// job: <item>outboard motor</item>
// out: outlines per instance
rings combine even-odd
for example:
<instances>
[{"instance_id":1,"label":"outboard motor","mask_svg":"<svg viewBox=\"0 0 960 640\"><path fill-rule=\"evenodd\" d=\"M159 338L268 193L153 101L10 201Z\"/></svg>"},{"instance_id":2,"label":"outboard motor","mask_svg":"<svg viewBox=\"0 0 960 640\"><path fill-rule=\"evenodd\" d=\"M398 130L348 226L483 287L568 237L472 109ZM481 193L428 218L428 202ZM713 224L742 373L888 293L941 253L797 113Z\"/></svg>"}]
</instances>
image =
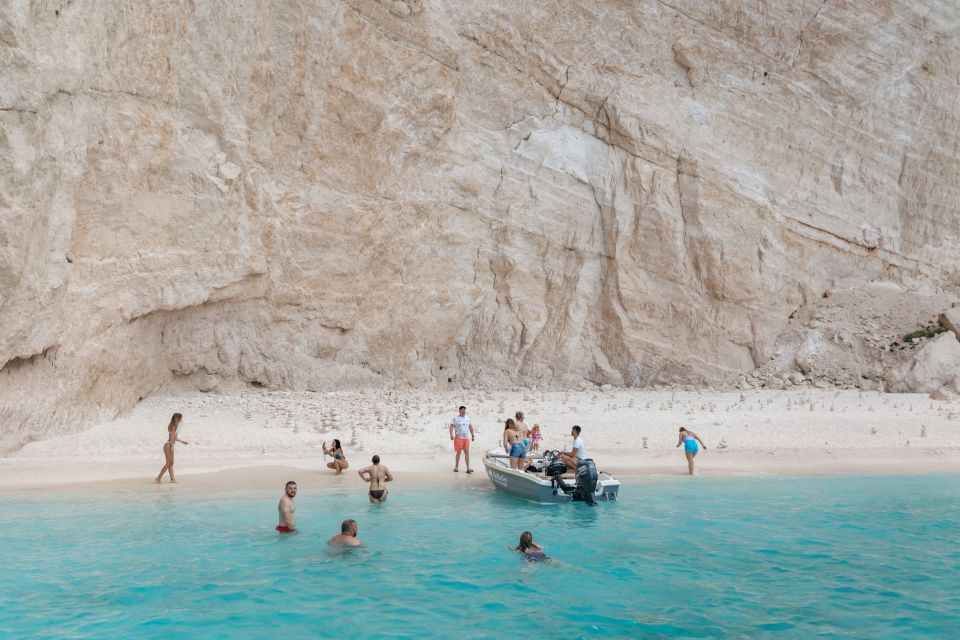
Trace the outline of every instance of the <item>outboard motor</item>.
<instances>
[{"instance_id":1,"label":"outboard motor","mask_svg":"<svg viewBox=\"0 0 960 640\"><path fill-rule=\"evenodd\" d=\"M544 453L543 460L543 471L545 476L559 478L566 470L566 466L561 457L557 451L548 451Z\"/></svg>"},{"instance_id":2,"label":"outboard motor","mask_svg":"<svg viewBox=\"0 0 960 640\"><path fill-rule=\"evenodd\" d=\"M572 501L583 501L591 505L596 505L596 500L594 495L599 476L593 459L584 459L578 463L576 474L576 485L572 497Z\"/></svg>"}]
</instances>

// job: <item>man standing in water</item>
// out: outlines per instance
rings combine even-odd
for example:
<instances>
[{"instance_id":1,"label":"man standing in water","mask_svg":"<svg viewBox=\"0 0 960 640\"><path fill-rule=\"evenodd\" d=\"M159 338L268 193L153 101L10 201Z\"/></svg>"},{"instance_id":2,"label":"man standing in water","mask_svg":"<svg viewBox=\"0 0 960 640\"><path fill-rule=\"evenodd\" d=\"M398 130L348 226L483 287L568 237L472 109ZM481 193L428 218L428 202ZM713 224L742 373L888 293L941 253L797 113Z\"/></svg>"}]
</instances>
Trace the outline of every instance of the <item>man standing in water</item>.
<instances>
[{"instance_id":1,"label":"man standing in water","mask_svg":"<svg viewBox=\"0 0 960 640\"><path fill-rule=\"evenodd\" d=\"M471 421L466 415L466 406L460 406L458 415L453 418L449 426L450 439L454 442L454 448L456 455L454 472L458 472L461 454L461 451L464 455L468 475L474 471L470 468L469 451L471 443L475 438L474 431Z\"/></svg>"},{"instance_id":2,"label":"man standing in water","mask_svg":"<svg viewBox=\"0 0 960 640\"><path fill-rule=\"evenodd\" d=\"M276 531L283 533L291 533L296 531L295 520L295 510L294 499L297 493L297 483L294 481L289 481L285 486L285 492L278 504L279 522Z\"/></svg>"},{"instance_id":3,"label":"man standing in water","mask_svg":"<svg viewBox=\"0 0 960 640\"><path fill-rule=\"evenodd\" d=\"M380 465L380 458L377 454L372 457L372 465L359 470L358 473L363 480L370 483L368 494L369 499L372 504L379 504L385 502L388 496L387 493L386 483L393 480L392 475L387 467Z\"/></svg>"},{"instance_id":4,"label":"man standing in water","mask_svg":"<svg viewBox=\"0 0 960 640\"><path fill-rule=\"evenodd\" d=\"M353 547L362 546L362 542L356 537L358 532L358 524L355 520L347 519L342 522L341 529L341 534L332 537L328 542L332 544L348 547Z\"/></svg>"}]
</instances>

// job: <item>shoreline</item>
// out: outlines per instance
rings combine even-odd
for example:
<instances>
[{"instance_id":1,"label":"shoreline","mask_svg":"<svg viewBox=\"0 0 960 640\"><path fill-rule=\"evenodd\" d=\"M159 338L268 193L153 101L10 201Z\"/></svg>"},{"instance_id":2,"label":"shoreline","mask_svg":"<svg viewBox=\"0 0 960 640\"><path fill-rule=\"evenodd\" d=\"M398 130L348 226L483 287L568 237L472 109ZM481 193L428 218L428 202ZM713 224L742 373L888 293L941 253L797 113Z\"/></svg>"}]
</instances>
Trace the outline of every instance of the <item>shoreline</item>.
<instances>
[{"instance_id":1,"label":"shoreline","mask_svg":"<svg viewBox=\"0 0 960 640\"><path fill-rule=\"evenodd\" d=\"M504 418L518 410L526 412L528 424L539 423L544 434L543 449L570 449L569 425L582 424L587 451L600 468L630 482L688 477L683 452L676 448L679 425L695 431L709 448L696 457L699 477L716 477L960 473L960 401L934 401L924 395L812 389L730 392L599 389L584 391L488 391L376 393L364 392L247 392L231 395L197 393L147 398L121 418L31 443L0 459L0 493L81 488L100 490L139 490L150 487L163 462L162 444L171 413L184 412L181 438L191 443L175 447L178 488L196 487L206 491L270 490L294 476L314 487L334 487L339 480L326 466L320 445L338 437L350 464L343 481L363 489L355 470L367 465L375 452L398 477L396 488L488 481L481 461L484 451L498 447ZM472 461L476 474L452 473L453 455L448 426L458 404L466 404L476 432Z\"/></svg>"},{"instance_id":2,"label":"shoreline","mask_svg":"<svg viewBox=\"0 0 960 640\"><path fill-rule=\"evenodd\" d=\"M153 481L154 465L96 465L17 468L0 465L0 495L21 492L73 491L118 492L169 490L192 493L201 491L221 493L259 491L281 491L284 481L294 478L301 487L301 491L343 489L362 493L365 484L352 466L339 477L322 465L305 460L257 460L244 464L203 464L193 467L185 465L178 471L178 483L172 485L166 478L159 486ZM762 451L712 452L698 456L697 479L754 478L758 480L789 477L960 474L960 449L938 451L936 455L925 449L907 451L894 449L869 451L792 451L771 453ZM400 491L409 490L422 491L429 487L491 486L482 464L475 465L475 474L454 473L436 458L406 458L401 464L388 465L398 479L389 488ZM684 458L679 453L673 456L658 454L625 458L601 458L598 467L631 484L678 481L689 479Z\"/></svg>"}]
</instances>

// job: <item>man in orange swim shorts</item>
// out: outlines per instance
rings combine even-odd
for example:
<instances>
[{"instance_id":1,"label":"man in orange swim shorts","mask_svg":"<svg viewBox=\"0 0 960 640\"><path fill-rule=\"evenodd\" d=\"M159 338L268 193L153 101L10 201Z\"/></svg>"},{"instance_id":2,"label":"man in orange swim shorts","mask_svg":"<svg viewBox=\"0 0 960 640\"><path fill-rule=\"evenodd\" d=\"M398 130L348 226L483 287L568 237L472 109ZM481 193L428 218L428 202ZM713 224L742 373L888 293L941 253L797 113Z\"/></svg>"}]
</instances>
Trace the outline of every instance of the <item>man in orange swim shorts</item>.
<instances>
[{"instance_id":1,"label":"man in orange swim shorts","mask_svg":"<svg viewBox=\"0 0 960 640\"><path fill-rule=\"evenodd\" d=\"M296 531L295 520L295 510L294 499L297 493L297 485L295 481L289 481L285 486L285 491L278 505L279 521L276 531L283 533L291 533Z\"/></svg>"},{"instance_id":2,"label":"man in orange swim shorts","mask_svg":"<svg viewBox=\"0 0 960 640\"><path fill-rule=\"evenodd\" d=\"M460 406L458 415L453 418L449 426L450 439L453 441L456 455L454 472L458 472L461 453L463 453L466 463L467 473L474 473L470 467L469 456L469 451L471 443L474 439L474 431L470 418L466 416L466 406Z\"/></svg>"}]
</instances>

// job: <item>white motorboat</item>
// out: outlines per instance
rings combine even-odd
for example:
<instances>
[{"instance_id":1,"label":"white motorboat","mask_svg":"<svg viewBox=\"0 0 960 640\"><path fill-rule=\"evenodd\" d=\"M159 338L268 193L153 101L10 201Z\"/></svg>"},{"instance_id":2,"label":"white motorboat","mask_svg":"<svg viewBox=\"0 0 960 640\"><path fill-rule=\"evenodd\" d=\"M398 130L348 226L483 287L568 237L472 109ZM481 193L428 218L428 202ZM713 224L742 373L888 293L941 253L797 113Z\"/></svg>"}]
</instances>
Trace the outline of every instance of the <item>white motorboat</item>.
<instances>
[{"instance_id":1,"label":"white motorboat","mask_svg":"<svg viewBox=\"0 0 960 640\"><path fill-rule=\"evenodd\" d=\"M509 457L500 449L493 449L485 454L483 461L487 474L497 489L514 496L541 503L563 503L577 501L592 503L599 501L613 501L617 499L620 486L620 481L607 472L597 472L592 460L586 460L579 465L576 473L566 472L562 462L556 459L555 452L546 452L541 456L527 456L541 471L522 471L510 468Z\"/></svg>"}]
</instances>

